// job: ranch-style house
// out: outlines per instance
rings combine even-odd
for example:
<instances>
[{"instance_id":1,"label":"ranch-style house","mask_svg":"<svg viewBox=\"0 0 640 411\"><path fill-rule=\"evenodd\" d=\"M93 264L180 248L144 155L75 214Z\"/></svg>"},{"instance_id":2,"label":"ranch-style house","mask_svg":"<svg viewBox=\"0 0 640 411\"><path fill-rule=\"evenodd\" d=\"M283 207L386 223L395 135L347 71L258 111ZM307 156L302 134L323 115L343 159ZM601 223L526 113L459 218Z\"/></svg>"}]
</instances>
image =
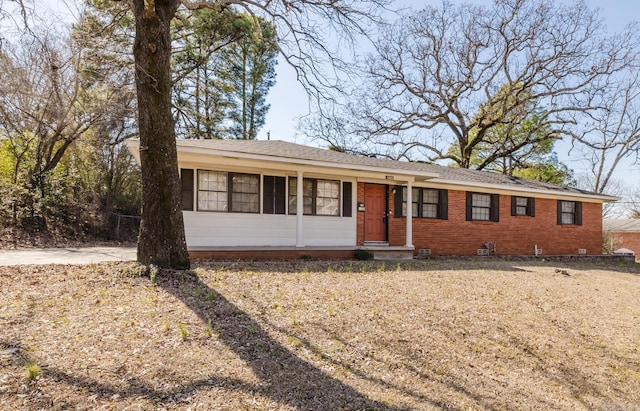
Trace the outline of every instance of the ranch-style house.
<instances>
[{"instance_id":1,"label":"ranch-style house","mask_svg":"<svg viewBox=\"0 0 640 411\"><path fill-rule=\"evenodd\" d=\"M494 173L429 164L364 157L281 141L247 140L177 140L177 146L186 239L190 254L195 257L224 258L292 258L306 255L327 258L351 257L356 249L369 249L381 255L436 256L471 255L602 255L602 203L617 200L610 196ZM128 140L129 149L138 157L139 139Z\"/></svg>"}]
</instances>

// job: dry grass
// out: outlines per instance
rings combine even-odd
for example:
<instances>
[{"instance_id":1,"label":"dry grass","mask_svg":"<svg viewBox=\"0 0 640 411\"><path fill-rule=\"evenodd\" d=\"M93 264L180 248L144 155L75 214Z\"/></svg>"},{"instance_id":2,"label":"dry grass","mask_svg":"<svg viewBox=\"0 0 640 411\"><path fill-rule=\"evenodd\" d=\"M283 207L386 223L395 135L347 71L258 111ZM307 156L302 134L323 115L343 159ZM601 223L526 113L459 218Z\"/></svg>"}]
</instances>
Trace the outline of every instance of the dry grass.
<instances>
[{"instance_id":1,"label":"dry grass","mask_svg":"<svg viewBox=\"0 0 640 411\"><path fill-rule=\"evenodd\" d=\"M147 272L131 263L86 266L0 267L0 409L174 409L265 410L444 409L569 409L640 410L640 269L634 265L614 267L536 262L438 260L406 264L363 262L197 263L193 272Z\"/></svg>"}]
</instances>

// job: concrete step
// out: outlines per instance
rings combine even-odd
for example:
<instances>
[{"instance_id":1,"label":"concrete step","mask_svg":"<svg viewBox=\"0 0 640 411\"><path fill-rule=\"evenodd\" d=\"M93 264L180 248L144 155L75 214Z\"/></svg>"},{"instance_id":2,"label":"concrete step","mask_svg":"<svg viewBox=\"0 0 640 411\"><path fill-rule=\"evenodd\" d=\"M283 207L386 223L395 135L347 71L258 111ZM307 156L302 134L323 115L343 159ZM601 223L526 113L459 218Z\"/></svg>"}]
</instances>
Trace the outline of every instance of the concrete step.
<instances>
[{"instance_id":1,"label":"concrete step","mask_svg":"<svg viewBox=\"0 0 640 411\"><path fill-rule=\"evenodd\" d=\"M390 244L386 241L365 241L363 245L366 247L388 247L389 245Z\"/></svg>"},{"instance_id":2,"label":"concrete step","mask_svg":"<svg viewBox=\"0 0 640 411\"><path fill-rule=\"evenodd\" d=\"M413 260L413 250L403 251L393 251L373 250L369 250L373 255L374 260L394 261L407 260Z\"/></svg>"}]
</instances>

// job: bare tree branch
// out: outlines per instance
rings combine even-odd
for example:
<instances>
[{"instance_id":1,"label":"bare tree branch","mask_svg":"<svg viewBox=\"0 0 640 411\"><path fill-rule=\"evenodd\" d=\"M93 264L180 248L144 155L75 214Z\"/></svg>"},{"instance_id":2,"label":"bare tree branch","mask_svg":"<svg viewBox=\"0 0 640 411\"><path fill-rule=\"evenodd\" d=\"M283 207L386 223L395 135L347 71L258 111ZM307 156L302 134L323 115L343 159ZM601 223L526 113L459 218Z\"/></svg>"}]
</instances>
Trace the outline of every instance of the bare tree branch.
<instances>
[{"instance_id":1,"label":"bare tree branch","mask_svg":"<svg viewBox=\"0 0 640 411\"><path fill-rule=\"evenodd\" d=\"M638 41L628 32L617 37L608 37L596 11L591 10L584 1L564 6L548 0L504 0L487 7L466 4L454 5L446 1L439 6L427 6L422 11L402 14L397 23L382 30L374 53L367 58L365 78L353 89L351 102L338 109L344 122L340 128L352 145L364 144L388 148L404 157L430 161L448 159L463 167L472 167L471 160L480 145L492 141L497 131L508 132L534 113L538 115L536 125L520 143L499 148L476 167L483 168L496 161L549 140L575 136L580 124L603 107L604 103L594 97L608 88L611 77L625 70ZM332 141L334 137L323 133L339 131L336 127L316 128L319 122L332 123L326 115L305 125L305 130L321 140ZM528 107L524 100L535 103Z\"/></svg>"},{"instance_id":2,"label":"bare tree branch","mask_svg":"<svg viewBox=\"0 0 640 411\"><path fill-rule=\"evenodd\" d=\"M636 58L628 63L624 71L620 73L594 96L594 100L598 107L586 120L584 129L574 133L574 139L590 170L591 189L599 193L607 191L616 170L624 160L632 164L637 164L640 151L640 59ZM639 28L634 25L627 27L628 32L637 32Z\"/></svg>"}]
</instances>

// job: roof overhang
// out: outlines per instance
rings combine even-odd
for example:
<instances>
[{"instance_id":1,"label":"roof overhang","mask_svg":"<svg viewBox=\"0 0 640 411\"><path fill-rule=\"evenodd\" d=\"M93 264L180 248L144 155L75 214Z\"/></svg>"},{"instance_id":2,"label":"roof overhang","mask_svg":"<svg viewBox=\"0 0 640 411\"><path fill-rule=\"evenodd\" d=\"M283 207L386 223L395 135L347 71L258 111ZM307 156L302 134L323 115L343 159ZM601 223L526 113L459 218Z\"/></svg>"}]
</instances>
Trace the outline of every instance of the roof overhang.
<instances>
[{"instance_id":1,"label":"roof overhang","mask_svg":"<svg viewBox=\"0 0 640 411\"><path fill-rule=\"evenodd\" d=\"M389 167L380 167L342 163L264 154L249 153L180 144L181 140L177 140L178 161L182 163L187 162L191 163L210 164L212 159L220 159L219 164L240 164L260 169L266 168L281 169L295 171L299 169L314 172L338 173L342 175L357 177L368 177L381 180L402 182L411 181L424 181L439 177L438 173L422 171L406 170ZM139 146L139 139L127 139L127 144L130 150L140 163Z\"/></svg>"},{"instance_id":2,"label":"roof overhang","mask_svg":"<svg viewBox=\"0 0 640 411\"><path fill-rule=\"evenodd\" d=\"M541 198L594 202L602 203L619 201L619 197L591 193L585 194L573 191L566 192L525 187L457 180L443 179L438 173L416 170L406 170L399 168L352 164L291 157L284 155L256 154L209 147L195 146L177 139L176 144L179 163L195 164L204 167L210 167L214 158L216 165L232 167L246 168L257 171L264 170L272 170L276 171L287 170L293 174L297 171L303 171L309 173L355 177L360 181L369 181L384 182L392 184L404 185L408 182L417 183L428 181L430 187L440 188L455 189L466 191L478 190L483 192L529 196L533 194ZM140 162L140 141L136 139L127 139L126 143L138 162Z\"/></svg>"},{"instance_id":3,"label":"roof overhang","mask_svg":"<svg viewBox=\"0 0 640 411\"><path fill-rule=\"evenodd\" d=\"M540 198L580 201L598 202L602 203L607 202L615 202L621 199L618 197L601 194L586 194L574 192L565 192L514 186L514 187L496 184L482 183L463 181L436 179L429 180L429 184L442 188L454 186L458 187L462 190L468 191L476 189L480 191L493 193L506 194L512 194L525 196L535 194Z\"/></svg>"}]
</instances>

